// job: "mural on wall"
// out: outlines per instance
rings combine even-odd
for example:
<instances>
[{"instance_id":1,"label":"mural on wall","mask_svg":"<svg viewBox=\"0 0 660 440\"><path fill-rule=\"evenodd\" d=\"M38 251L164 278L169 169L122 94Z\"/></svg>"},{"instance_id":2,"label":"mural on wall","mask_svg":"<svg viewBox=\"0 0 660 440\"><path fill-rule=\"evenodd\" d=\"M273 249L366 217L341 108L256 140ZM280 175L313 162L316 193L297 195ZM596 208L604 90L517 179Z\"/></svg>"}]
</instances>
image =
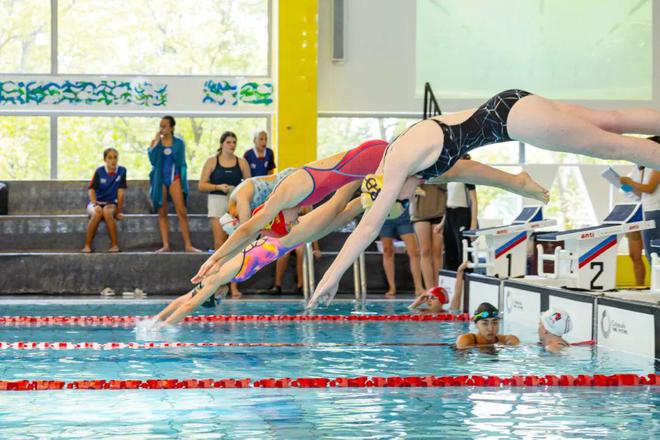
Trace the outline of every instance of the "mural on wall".
<instances>
[{"instance_id":1,"label":"mural on wall","mask_svg":"<svg viewBox=\"0 0 660 440\"><path fill-rule=\"evenodd\" d=\"M238 81L233 83L226 80L213 81L208 79L204 84L203 91L204 95L202 102L206 104L215 104L219 106L235 106L241 103L245 104L269 106L273 101L273 86L271 82L265 82L261 83L255 82L249 82L239 85Z\"/></svg>"},{"instance_id":2,"label":"mural on wall","mask_svg":"<svg viewBox=\"0 0 660 440\"><path fill-rule=\"evenodd\" d=\"M80 105L78 104L111 106L118 105L131 105L143 107L158 107L167 105L167 85L161 84L155 84L148 81L101 80L97 81L0 81L0 105L58 105L63 104Z\"/></svg>"}]
</instances>

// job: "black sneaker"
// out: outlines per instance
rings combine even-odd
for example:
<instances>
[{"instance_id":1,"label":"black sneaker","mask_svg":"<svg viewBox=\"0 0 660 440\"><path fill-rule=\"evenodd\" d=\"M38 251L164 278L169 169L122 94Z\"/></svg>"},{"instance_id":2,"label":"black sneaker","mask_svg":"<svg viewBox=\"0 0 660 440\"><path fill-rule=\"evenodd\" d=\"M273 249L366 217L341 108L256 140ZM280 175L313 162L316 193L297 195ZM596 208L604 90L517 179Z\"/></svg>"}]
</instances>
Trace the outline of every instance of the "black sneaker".
<instances>
[{"instance_id":1,"label":"black sneaker","mask_svg":"<svg viewBox=\"0 0 660 440\"><path fill-rule=\"evenodd\" d=\"M281 286L278 286L274 285L268 289L265 289L257 291L257 294L280 294L282 293L282 289Z\"/></svg>"}]
</instances>

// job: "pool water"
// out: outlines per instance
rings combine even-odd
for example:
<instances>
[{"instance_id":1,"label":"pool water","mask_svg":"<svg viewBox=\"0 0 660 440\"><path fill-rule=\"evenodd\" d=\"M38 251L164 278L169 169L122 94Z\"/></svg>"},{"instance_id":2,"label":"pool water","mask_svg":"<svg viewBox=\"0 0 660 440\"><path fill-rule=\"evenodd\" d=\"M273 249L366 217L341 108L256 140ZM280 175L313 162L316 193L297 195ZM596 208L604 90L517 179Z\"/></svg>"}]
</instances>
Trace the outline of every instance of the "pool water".
<instances>
[{"instance_id":1,"label":"pool water","mask_svg":"<svg viewBox=\"0 0 660 440\"><path fill-rule=\"evenodd\" d=\"M271 438L390 438L487 437L492 438L583 437L651 438L660 433L660 420L657 407L660 402L660 388L637 387L633 388L538 388L504 389L484 388L240 389L0 392L0 426L6 438ZM247 322L186 324L157 338L181 342L207 342L306 343L301 347L197 347L154 349L89 350L0 350L0 380L46 380L187 378L234 378L305 377L438 375L601 374L655 372L655 360L592 346L573 347L561 356L546 353L536 344L534 329L503 324L502 332L518 334L523 344L519 347L503 347L487 351L457 351L450 345L459 334L469 330L471 324L455 322ZM136 342L134 327L54 326L0 327L0 341L89 342ZM157 313L165 303L100 301L92 304L13 304L6 301L0 304L0 315L144 315ZM226 301L217 314L300 314L304 309L301 301ZM370 302L368 309L378 313L408 313L405 301ZM338 302L320 314L349 314L355 306L350 302ZM448 343L434 346L406 345L421 343Z\"/></svg>"}]
</instances>

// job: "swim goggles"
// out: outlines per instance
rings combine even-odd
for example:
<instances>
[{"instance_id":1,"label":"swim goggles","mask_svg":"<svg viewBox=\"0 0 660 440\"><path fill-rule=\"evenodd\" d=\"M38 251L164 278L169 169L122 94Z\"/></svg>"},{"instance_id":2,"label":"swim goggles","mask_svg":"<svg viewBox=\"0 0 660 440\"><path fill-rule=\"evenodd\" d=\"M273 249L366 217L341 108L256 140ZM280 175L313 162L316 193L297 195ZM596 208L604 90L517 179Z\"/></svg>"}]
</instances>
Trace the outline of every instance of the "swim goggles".
<instances>
[{"instance_id":1,"label":"swim goggles","mask_svg":"<svg viewBox=\"0 0 660 440\"><path fill-rule=\"evenodd\" d=\"M498 311L483 311L473 316L473 319L476 323L478 320L492 318L498 319L501 318L502 314Z\"/></svg>"}]
</instances>

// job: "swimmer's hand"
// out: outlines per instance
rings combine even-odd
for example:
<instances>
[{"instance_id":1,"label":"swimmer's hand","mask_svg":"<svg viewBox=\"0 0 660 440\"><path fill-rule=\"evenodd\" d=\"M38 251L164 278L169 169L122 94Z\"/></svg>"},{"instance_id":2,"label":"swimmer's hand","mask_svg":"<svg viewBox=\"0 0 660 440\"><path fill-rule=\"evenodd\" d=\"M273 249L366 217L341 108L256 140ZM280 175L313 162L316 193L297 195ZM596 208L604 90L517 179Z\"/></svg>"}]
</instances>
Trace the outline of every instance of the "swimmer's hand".
<instances>
[{"instance_id":1,"label":"swimmer's hand","mask_svg":"<svg viewBox=\"0 0 660 440\"><path fill-rule=\"evenodd\" d=\"M216 263L213 257L209 257L202 265L197 273L191 280L192 284L197 284L203 281L213 267Z\"/></svg>"},{"instance_id":2,"label":"swimmer's hand","mask_svg":"<svg viewBox=\"0 0 660 440\"><path fill-rule=\"evenodd\" d=\"M316 288L314 294L306 306L306 309L311 309L316 307L319 303L323 303L328 306L336 294L338 290L338 283L330 282L325 282L322 280L320 284Z\"/></svg>"}]
</instances>

